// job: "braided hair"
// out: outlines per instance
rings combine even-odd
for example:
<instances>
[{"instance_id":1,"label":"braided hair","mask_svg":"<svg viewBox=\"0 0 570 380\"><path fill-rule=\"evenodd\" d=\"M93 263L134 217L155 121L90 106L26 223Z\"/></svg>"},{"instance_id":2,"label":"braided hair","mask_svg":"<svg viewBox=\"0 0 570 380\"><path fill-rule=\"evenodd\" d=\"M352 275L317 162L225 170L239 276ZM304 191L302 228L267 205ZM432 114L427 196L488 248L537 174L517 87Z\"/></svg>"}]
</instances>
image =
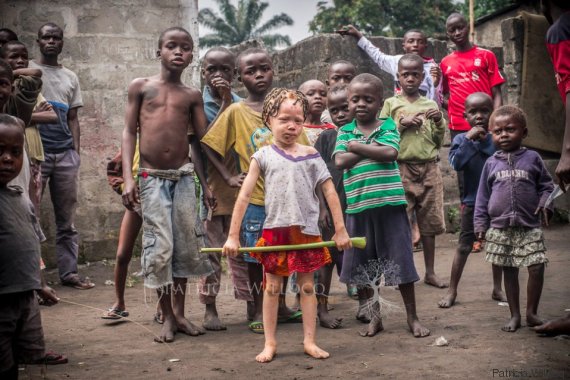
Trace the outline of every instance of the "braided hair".
<instances>
[{"instance_id":1,"label":"braided hair","mask_svg":"<svg viewBox=\"0 0 570 380\"><path fill-rule=\"evenodd\" d=\"M275 117L278 115L281 104L286 100L292 100L294 105L300 103L303 113L303 119L305 120L308 114L308 101L304 94L297 90L293 90L285 88L274 88L265 98L262 113L262 119L264 124L268 125L269 119L271 117Z\"/></svg>"}]
</instances>

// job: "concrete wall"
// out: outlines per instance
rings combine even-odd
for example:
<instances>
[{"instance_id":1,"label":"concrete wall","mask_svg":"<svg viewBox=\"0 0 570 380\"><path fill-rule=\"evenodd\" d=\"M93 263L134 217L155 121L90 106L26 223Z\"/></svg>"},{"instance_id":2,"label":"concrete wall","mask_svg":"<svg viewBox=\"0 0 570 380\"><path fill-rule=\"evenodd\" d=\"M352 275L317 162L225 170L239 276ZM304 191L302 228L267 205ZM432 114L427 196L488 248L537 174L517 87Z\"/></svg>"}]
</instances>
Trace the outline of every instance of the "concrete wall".
<instances>
[{"instance_id":1,"label":"concrete wall","mask_svg":"<svg viewBox=\"0 0 570 380\"><path fill-rule=\"evenodd\" d=\"M106 163L118 151L123 123L128 84L136 77L155 75L159 72L159 64L156 58L157 43L160 32L168 27L181 26L189 30L197 43L197 0L25 0L3 0L0 4L0 25L14 30L28 47L32 57L37 57L39 53L35 42L38 28L46 22L55 22L64 29L64 49L60 57L63 64L78 74L83 96L84 106L79 113L81 129L81 146L80 197L76 225L81 237L80 254L84 260L91 261L107 257L114 257L120 219L124 210L118 195L112 192L106 181ZM53 265L55 225L47 192L42 209L42 223L49 240L43 245L45 259ZM187 83L197 83L198 73L195 63L192 69L187 70L184 79ZM198 57L198 50L196 45L194 55Z\"/></svg>"}]
</instances>

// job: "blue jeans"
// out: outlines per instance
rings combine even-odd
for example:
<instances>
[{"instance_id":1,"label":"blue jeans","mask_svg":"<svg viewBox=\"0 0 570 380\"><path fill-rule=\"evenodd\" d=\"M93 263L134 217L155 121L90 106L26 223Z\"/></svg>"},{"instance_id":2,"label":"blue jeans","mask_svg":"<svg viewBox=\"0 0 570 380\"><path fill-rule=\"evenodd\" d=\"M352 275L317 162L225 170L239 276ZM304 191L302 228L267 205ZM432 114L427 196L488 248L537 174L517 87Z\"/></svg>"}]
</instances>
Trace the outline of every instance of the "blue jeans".
<instances>
[{"instance_id":1,"label":"blue jeans","mask_svg":"<svg viewBox=\"0 0 570 380\"><path fill-rule=\"evenodd\" d=\"M254 247L261 236L266 215L265 212L265 207L256 205L250 203L247 208L242 222L240 234L240 245L243 247ZM244 257L244 261L252 263L258 263L258 261L245 252Z\"/></svg>"}]
</instances>

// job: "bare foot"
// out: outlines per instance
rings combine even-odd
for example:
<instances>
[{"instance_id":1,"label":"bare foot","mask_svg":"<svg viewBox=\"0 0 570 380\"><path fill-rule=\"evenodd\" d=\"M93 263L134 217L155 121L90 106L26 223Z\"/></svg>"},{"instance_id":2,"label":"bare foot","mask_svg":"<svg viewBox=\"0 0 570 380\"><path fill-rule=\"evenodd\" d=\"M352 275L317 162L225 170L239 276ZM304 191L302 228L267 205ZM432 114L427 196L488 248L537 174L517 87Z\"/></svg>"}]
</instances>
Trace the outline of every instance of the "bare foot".
<instances>
[{"instance_id":1,"label":"bare foot","mask_svg":"<svg viewBox=\"0 0 570 380\"><path fill-rule=\"evenodd\" d=\"M319 359L325 359L329 357L330 355L329 353L323 350L313 343L309 344L304 344L304 352L308 355L314 358Z\"/></svg>"},{"instance_id":2,"label":"bare foot","mask_svg":"<svg viewBox=\"0 0 570 380\"><path fill-rule=\"evenodd\" d=\"M374 316L368 325L366 331L359 332L359 334L363 337L371 337L375 336L379 332L383 331L383 327L382 320L379 316Z\"/></svg>"},{"instance_id":3,"label":"bare foot","mask_svg":"<svg viewBox=\"0 0 570 380\"><path fill-rule=\"evenodd\" d=\"M372 317L370 308L367 302L369 300L365 300L360 304L355 318L363 323L370 323Z\"/></svg>"},{"instance_id":4,"label":"bare foot","mask_svg":"<svg viewBox=\"0 0 570 380\"><path fill-rule=\"evenodd\" d=\"M501 302L508 302L506 297L504 293L501 289L497 290L494 289L492 293L492 300L498 301Z\"/></svg>"},{"instance_id":5,"label":"bare foot","mask_svg":"<svg viewBox=\"0 0 570 380\"><path fill-rule=\"evenodd\" d=\"M526 317L527 326L529 327L533 327L542 325L545 321L538 317L538 315L534 314L527 314Z\"/></svg>"},{"instance_id":6,"label":"bare foot","mask_svg":"<svg viewBox=\"0 0 570 380\"><path fill-rule=\"evenodd\" d=\"M177 324L174 318L172 317L170 318L165 318L164 322L162 325L161 331L159 336L154 338L154 341L160 343L170 343L174 341L174 336L177 330Z\"/></svg>"},{"instance_id":7,"label":"bare foot","mask_svg":"<svg viewBox=\"0 0 570 380\"><path fill-rule=\"evenodd\" d=\"M265 345L264 349L261 353L256 356L256 361L260 363L267 363L272 361L276 354L276 348L275 346L271 346Z\"/></svg>"},{"instance_id":8,"label":"bare foot","mask_svg":"<svg viewBox=\"0 0 570 380\"><path fill-rule=\"evenodd\" d=\"M408 319L408 323L410 330L416 338L426 337L430 335L430 331L427 327L422 326L417 318L413 319Z\"/></svg>"},{"instance_id":9,"label":"bare foot","mask_svg":"<svg viewBox=\"0 0 570 380\"><path fill-rule=\"evenodd\" d=\"M548 321L540 325L533 328L537 333L542 334L551 335L551 336L563 334L570 334L570 313L565 316L551 321Z\"/></svg>"},{"instance_id":10,"label":"bare foot","mask_svg":"<svg viewBox=\"0 0 570 380\"><path fill-rule=\"evenodd\" d=\"M457 297L457 293L450 290L438 303L439 308L448 308L452 307L455 303L456 297Z\"/></svg>"},{"instance_id":11,"label":"bare foot","mask_svg":"<svg viewBox=\"0 0 570 380\"><path fill-rule=\"evenodd\" d=\"M205 330L203 328L196 325L190 322L188 319L184 318L180 318L176 320L177 331L179 331L191 336L196 336L205 334Z\"/></svg>"},{"instance_id":12,"label":"bare foot","mask_svg":"<svg viewBox=\"0 0 570 380\"><path fill-rule=\"evenodd\" d=\"M433 275L428 275L426 274L424 278L424 282L428 285L433 286L439 288L446 288L450 285L449 284L445 282L440 280L435 274Z\"/></svg>"},{"instance_id":13,"label":"bare foot","mask_svg":"<svg viewBox=\"0 0 570 380\"><path fill-rule=\"evenodd\" d=\"M323 307L322 308L320 304L319 307L318 314L319 322L320 326L327 328L334 329L340 328L342 325L342 318L336 318L329 314L328 310L327 305L322 305Z\"/></svg>"},{"instance_id":14,"label":"bare foot","mask_svg":"<svg viewBox=\"0 0 570 380\"><path fill-rule=\"evenodd\" d=\"M215 331L220 331L228 329L220 320L214 303L210 305L206 305L206 309L204 317L203 326L206 330Z\"/></svg>"},{"instance_id":15,"label":"bare foot","mask_svg":"<svg viewBox=\"0 0 570 380\"><path fill-rule=\"evenodd\" d=\"M521 320L520 316L516 316L518 317L512 317L507 324L502 327L501 330L507 332L516 332L521 326Z\"/></svg>"}]
</instances>

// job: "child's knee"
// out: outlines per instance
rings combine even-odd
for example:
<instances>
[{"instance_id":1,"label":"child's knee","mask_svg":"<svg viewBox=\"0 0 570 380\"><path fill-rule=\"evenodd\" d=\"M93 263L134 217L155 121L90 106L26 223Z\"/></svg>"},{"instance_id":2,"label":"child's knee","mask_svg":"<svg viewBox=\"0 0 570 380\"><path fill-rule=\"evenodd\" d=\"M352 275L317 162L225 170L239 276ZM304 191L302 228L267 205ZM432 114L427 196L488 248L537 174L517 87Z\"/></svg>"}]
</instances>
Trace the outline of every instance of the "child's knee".
<instances>
[{"instance_id":1,"label":"child's knee","mask_svg":"<svg viewBox=\"0 0 570 380\"><path fill-rule=\"evenodd\" d=\"M300 294L303 296L310 296L314 295L315 292L314 285L313 283L305 283L300 286Z\"/></svg>"},{"instance_id":2,"label":"child's knee","mask_svg":"<svg viewBox=\"0 0 570 380\"><path fill-rule=\"evenodd\" d=\"M457 251L459 255L464 256L466 256L470 254L473 248L472 245L462 244L461 243L458 247Z\"/></svg>"},{"instance_id":3,"label":"child's knee","mask_svg":"<svg viewBox=\"0 0 570 380\"><path fill-rule=\"evenodd\" d=\"M267 282L265 288L264 295L267 297L278 297L281 293L281 286L279 283L275 282Z\"/></svg>"}]
</instances>

